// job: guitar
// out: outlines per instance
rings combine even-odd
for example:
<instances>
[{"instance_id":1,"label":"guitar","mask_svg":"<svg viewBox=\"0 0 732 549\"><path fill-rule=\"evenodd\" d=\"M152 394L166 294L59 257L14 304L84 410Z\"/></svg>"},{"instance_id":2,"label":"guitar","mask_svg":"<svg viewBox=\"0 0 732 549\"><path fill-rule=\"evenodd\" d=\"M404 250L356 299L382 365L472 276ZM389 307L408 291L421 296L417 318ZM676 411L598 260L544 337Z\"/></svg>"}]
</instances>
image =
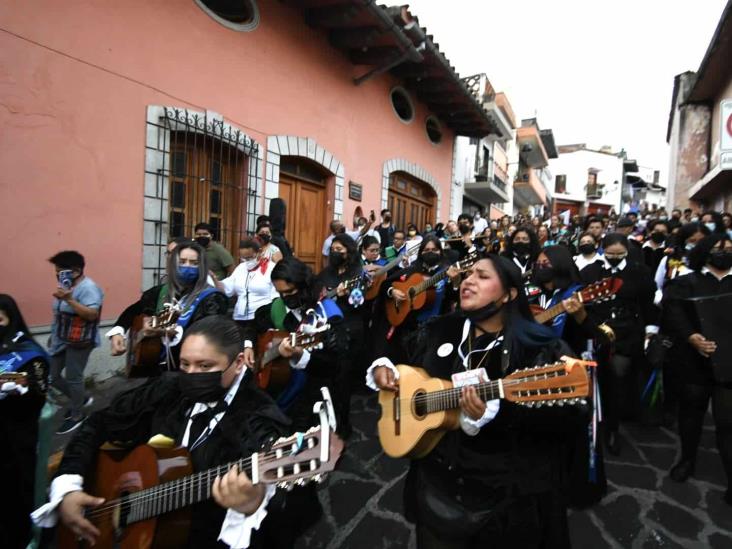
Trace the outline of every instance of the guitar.
<instances>
[{"instance_id":1,"label":"guitar","mask_svg":"<svg viewBox=\"0 0 732 549\"><path fill-rule=\"evenodd\" d=\"M346 291L349 291L361 284L363 276L364 276L362 272L360 274L350 279L348 279L342 282L336 287L326 291L322 294L321 299L331 299L337 296L337 292L338 286L343 286Z\"/></svg>"},{"instance_id":2,"label":"guitar","mask_svg":"<svg viewBox=\"0 0 732 549\"><path fill-rule=\"evenodd\" d=\"M162 313L149 317L143 314L137 315L133 320L129 337L130 345L128 351L125 371L127 377L132 378L156 376L160 374L160 365L163 348L163 343L159 332L174 327L181 312L180 308L166 303ZM152 329L156 331L151 333Z\"/></svg>"},{"instance_id":3,"label":"guitar","mask_svg":"<svg viewBox=\"0 0 732 549\"><path fill-rule=\"evenodd\" d=\"M379 439L386 455L398 458L407 456L413 458L424 457L434 448L446 431L459 428L459 400L462 388L454 388L451 381L430 377L423 369L398 364L399 382L397 392L380 390L379 401L382 412L378 424ZM560 405L582 402L589 395L589 381L585 363L578 361L555 363L533 368L518 370L504 378L474 385L480 397L485 401L500 398L525 406Z\"/></svg>"},{"instance_id":4,"label":"guitar","mask_svg":"<svg viewBox=\"0 0 732 549\"><path fill-rule=\"evenodd\" d=\"M122 450L99 450L95 480L88 493L105 498L105 502L98 507L86 510L86 516L101 532L95 547L128 549L149 548L176 548L187 546L190 523L190 505L211 499L213 479L224 474L235 464L249 475L253 483L275 484L284 489L311 481L322 482L325 473L333 471L345 444L333 432L322 433L326 425L276 441L269 451L254 454L247 458L194 474L188 452L185 448L155 447L150 444L139 446L126 455ZM58 548L63 549L89 547L88 543L79 540L73 532L59 523Z\"/></svg>"},{"instance_id":5,"label":"guitar","mask_svg":"<svg viewBox=\"0 0 732 549\"><path fill-rule=\"evenodd\" d=\"M381 285L386 278L389 271L401 263L404 259L413 256L419 249L419 247L413 247L404 253L399 255L383 266L367 273L371 280L367 291L364 296L367 301L373 300L378 296Z\"/></svg>"},{"instance_id":6,"label":"guitar","mask_svg":"<svg viewBox=\"0 0 732 549\"><path fill-rule=\"evenodd\" d=\"M613 299L622 286L623 281L618 278L608 277L586 287L570 296L576 298L582 303L598 302ZM543 324L551 320L562 313L566 312L563 304L561 302L545 310L540 308L536 309L532 308L536 322Z\"/></svg>"},{"instance_id":7,"label":"guitar","mask_svg":"<svg viewBox=\"0 0 732 549\"><path fill-rule=\"evenodd\" d=\"M390 324L395 327L401 325L412 310L418 310L434 300L434 293L428 296L426 292L447 277L447 268L426 279L419 273L413 273L405 281L394 281L391 287L406 294L406 300L400 303L392 299L385 301L386 314ZM472 253L453 265L461 272L471 267L479 258L476 253Z\"/></svg>"},{"instance_id":8,"label":"guitar","mask_svg":"<svg viewBox=\"0 0 732 549\"><path fill-rule=\"evenodd\" d=\"M285 386L289 381L291 373L289 358L282 357L279 352L279 343L284 339L288 338L292 347L300 347L307 350L312 350L322 347L322 341L324 337L324 332L328 329L327 325L318 332L312 334L298 333L291 333L281 330L270 330L260 335L257 342L256 352L257 360L255 367L257 385L264 390L271 384L281 388Z\"/></svg>"},{"instance_id":9,"label":"guitar","mask_svg":"<svg viewBox=\"0 0 732 549\"><path fill-rule=\"evenodd\" d=\"M0 385L1 385L7 382L13 382L21 386L28 386L28 377L26 372L4 372L0 374Z\"/></svg>"}]
</instances>

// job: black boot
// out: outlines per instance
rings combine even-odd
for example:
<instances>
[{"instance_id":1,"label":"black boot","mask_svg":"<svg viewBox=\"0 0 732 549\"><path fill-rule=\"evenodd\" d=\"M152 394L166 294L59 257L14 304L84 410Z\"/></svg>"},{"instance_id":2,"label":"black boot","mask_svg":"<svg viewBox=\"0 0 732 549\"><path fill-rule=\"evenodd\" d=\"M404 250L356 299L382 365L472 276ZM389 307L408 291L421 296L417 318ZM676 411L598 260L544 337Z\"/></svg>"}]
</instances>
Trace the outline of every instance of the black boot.
<instances>
[{"instance_id":1,"label":"black boot","mask_svg":"<svg viewBox=\"0 0 732 549\"><path fill-rule=\"evenodd\" d=\"M678 463L674 465L670 471L669 476L671 479L677 482L685 482L688 478L694 474L695 468L695 463L690 460L681 458L683 459Z\"/></svg>"}]
</instances>

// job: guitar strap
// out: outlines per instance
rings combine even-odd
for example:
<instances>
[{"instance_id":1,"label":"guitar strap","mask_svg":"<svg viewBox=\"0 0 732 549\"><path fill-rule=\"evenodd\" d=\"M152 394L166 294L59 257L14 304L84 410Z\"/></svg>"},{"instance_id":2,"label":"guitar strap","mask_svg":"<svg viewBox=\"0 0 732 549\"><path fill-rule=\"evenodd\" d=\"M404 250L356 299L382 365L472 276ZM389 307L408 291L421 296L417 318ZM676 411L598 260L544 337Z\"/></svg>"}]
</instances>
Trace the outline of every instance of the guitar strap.
<instances>
[{"instance_id":1,"label":"guitar strap","mask_svg":"<svg viewBox=\"0 0 732 549\"><path fill-rule=\"evenodd\" d=\"M155 310L155 315L160 314L163 310L168 297L168 283L163 283L160 287L157 299Z\"/></svg>"},{"instance_id":2,"label":"guitar strap","mask_svg":"<svg viewBox=\"0 0 732 549\"><path fill-rule=\"evenodd\" d=\"M21 344L15 351L5 354L0 355L0 373L10 373L17 372L22 366L35 359L40 358L47 360L48 358L45 352L41 349L29 342Z\"/></svg>"},{"instance_id":3,"label":"guitar strap","mask_svg":"<svg viewBox=\"0 0 732 549\"><path fill-rule=\"evenodd\" d=\"M555 305L568 298L577 291L583 287L579 284L573 284L565 290L556 292L552 297L548 304L543 308L547 309ZM558 337L562 337L568 314L564 312L555 317L552 323L552 329Z\"/></svg>"}]
</instances>

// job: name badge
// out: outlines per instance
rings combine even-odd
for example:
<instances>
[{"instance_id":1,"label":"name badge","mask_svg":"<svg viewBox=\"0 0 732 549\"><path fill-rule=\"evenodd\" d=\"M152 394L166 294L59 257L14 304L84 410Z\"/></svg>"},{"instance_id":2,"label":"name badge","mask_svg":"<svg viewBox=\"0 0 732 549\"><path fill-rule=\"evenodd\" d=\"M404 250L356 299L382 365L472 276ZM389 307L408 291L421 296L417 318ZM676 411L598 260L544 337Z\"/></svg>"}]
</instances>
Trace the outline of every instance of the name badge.
<instances>
[{"instance_id":1,"label":"name badge","mask_svg":"<svg viewBox=\"0 0 732 549\"><path fill-rule=\"evenodd\" d=\"M454 387L457 388L470 385L476 385L481 383L485 383L489 381L485 368L475 368L477 369L467 370L463 372L459 372L452 375L452 382Z\"/></svg>"}]
</instances>

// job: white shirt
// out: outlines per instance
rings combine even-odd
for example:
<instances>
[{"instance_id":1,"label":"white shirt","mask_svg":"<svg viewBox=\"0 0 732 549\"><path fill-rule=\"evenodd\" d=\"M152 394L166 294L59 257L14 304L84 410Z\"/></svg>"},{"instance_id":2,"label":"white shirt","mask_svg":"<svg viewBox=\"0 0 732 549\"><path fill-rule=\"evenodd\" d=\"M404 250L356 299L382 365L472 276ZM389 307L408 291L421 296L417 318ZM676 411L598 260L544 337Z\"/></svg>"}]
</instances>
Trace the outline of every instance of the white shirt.
<instances>
[{"instance_id":1,"label":"white shirt","mask_svg":"<svg viewBox=\"0 0 732 549\"><path fill-rule=\"evenodd\" d=\"M483 232L488 226L488 221L484 218L481 217L477 219L474 219L473 236L476 236Z\"/></svg>"},{"instance_id":2,"label":"white shirt","mask_svg":"<svg viewBox=\"0 0 732 549\"><path fill-rule=\"evenodd\" d=\"M332 234L326 238L323 244L322 251L322 255L327 257L329 254L330 248L333 240L336 235ZM351 237L357 244L361 236L359 229L354 231L347 231L344 233Z\"/></svg>"},{"instance_id":3,"label":"white shirt","mask_svg":"<svg viewBox=\"0 0 732 549\"><path fill-rule=\"evenodd\" d=\"M276 490L275 485L269 484L266 489L265 495L258 509L250 515L245 515L229 508L222 524L218 539L234 549L244 549L250 545L252 529L258 529L267 514L266 507ZM58 506L66 495L74 491L79 491L83 489L83 476L73 474L64 474L54 479L49 490L49 502L36 510L31 514L31 518L37 526L49 528L55 526L58 521ZM196 403L191 412L182 443L185 447L189 444L188 435L191 425L193 416L206 410L209 405L202 403ZM236 394L243 378L248 370L244 368L225 395L224 399L229 405ZM224 411L212 418L209 428L213 429L226 412Z\"/></svg>"},{"instance_id":4,"label":"white shirt","mask_svg":"<svg viewBox=\"0 0 732 549\"><path fill-rule=\"evenodd\" d=\"M581 271L585 267L599 260L603 260L603 255L599 253L595 253L590 259L585 258L584 255L580 254L574 257L574 261L577 267L577 269Z\"/></svg>"},{"instance_id":5,"label":"white shirt","mask_svg":"<svg viewBox=\"0 0 732 549\"><path fill-rule=\"evenodd\" d=\"M263 273L260 264L253 270L249 271L244 263L239 264L230 276L221 281L224 293L229 297L236 295L238 296L233 315L234 320L250 320L254 318L255 311L260 307L271 303L278 295L271 280L271 273L275 265L273 261L269 260Z\"/></svg>"},{"instance_id":6,"label":"white shirt","mask_svg":"<svg viewBox=\"0 0 732 549\"><path fill-rule=\"evenodd\" d=\"M732 276L732 268L730 269L720 276L719 276L713 272L705 266L699 271L703 274L708 274L715 277L716 278L720 281L727 277L728 276Z\"/></svg>"}]
</instances>

